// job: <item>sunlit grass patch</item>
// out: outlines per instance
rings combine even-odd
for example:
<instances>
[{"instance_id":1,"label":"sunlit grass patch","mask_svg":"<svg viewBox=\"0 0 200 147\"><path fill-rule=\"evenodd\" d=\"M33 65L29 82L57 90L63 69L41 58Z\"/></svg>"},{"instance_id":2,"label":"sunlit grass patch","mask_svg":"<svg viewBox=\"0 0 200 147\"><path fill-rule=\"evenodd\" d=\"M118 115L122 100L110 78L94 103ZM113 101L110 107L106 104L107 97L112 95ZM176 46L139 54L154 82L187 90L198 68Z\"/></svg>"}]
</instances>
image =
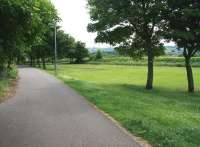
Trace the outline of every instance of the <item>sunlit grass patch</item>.
<instances>
[{"instance_id":1,"label":"sunlit grass patch","mask_svg":"<svg viewBox=\"0 0 200 147\"><path fill-rule=\"evenodd\" d=\"M179 67L155 67L155 79L154 83L155 87L153 91L149 91L145 90L146 74L146 66L128 66L106 65L61 65L56 76L78 91L90 101L119 121L127 130L150 141L154 146L179 147L199 147L200 141L200 93L199 89L200 87L200 68L194 68L194 74L196 90L196 93L192 94L187 93L187 85L185 68ZM54 72L50 70L46 70L53 74Z\"/></svg>"}]
</instances>

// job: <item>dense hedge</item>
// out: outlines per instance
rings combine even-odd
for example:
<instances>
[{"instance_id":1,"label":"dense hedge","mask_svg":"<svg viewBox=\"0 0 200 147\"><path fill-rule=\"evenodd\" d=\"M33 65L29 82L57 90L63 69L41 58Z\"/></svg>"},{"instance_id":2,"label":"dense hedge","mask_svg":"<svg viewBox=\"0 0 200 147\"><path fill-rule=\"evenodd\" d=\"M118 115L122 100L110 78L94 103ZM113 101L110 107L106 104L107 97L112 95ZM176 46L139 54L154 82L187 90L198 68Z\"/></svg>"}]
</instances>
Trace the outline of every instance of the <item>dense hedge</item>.
<instances>
[{"instance_id":1,"label":"dense hedge","mask_svg":"<svg viewBox=\"0 0 200 147\"><path fill-rule=\"evenodd\" d=\"M93 64L104 64L121 65L139 65L137 66L143 65L147 65L147 58L144 58L140 60L134 60L129 57L115 56L105 56L103 59L99 60L93 60L88 63ZM153 63L157 66L169 66L184 67L185 65L185 59L182 57L174 57L162 56L164 57L159 57L155 58L155 63ZM196 57L192 58L192 66L195 67L200 67L200 57Z\"/></svg>"}]
</instances>

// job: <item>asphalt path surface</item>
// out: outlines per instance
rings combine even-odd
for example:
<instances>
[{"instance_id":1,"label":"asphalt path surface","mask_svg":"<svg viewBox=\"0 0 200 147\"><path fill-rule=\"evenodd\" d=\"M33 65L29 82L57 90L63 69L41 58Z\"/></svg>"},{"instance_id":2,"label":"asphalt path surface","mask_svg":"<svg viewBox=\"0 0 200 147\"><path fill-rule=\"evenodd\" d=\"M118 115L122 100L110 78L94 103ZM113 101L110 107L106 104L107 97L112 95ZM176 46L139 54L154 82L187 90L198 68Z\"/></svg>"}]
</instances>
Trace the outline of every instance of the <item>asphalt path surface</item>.
<instances>
[{"instance_id":1,"label":"asphalt path surface","mask_svg":"<svg viewBox=\"0 0 200 147\"><path fill-rule=\"evenodd\" d=\"M32 68L19 68L19 80L15 96L4 103L0 104L0 147L139 147L139 145L128 135L96 109L89 104L85 99L76 92L52 76L42 71Z\"/></svg>"}]
</instances>

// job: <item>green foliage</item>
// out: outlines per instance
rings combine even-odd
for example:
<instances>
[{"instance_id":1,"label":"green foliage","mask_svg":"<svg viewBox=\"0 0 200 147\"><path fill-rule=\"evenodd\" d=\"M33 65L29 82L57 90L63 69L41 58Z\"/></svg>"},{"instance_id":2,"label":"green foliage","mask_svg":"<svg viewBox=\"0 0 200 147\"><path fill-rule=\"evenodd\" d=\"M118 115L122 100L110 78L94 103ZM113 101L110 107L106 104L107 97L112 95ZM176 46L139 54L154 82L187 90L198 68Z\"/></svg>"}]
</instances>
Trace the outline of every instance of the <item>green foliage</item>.
<instances>
[{"instance_id":1,"label":"green foliage","mask_svg":"<svg viewBox=\"0 0 200 147\"><path fill-rule=\"evenodd\" d=\"M99 49L96 53L95 59L98 60L103 58L103 57L102 53Z\"/></svg>"},{"instance_id":2,"label":"green foliage","mask_svg":"<svg viewBox=\"0 0 200 147\"><path fill-rule=\"evenodd\" d=\"M143 56L147 55L147 53L144 49L136 48L133 50L133 48L129 46L123 46L123 47L122 49L122 45L121 47L116 47L115 50L121 55L126 56L130 56L133 60L137 60L142 59ZM166 48L161 44L158 46L154 46L153 50L152 50L154 58L155 57L157 57L165 55L165 52Z\"/></svg>"},{"instance_id":3,"label":"green foliage","mask_svg":"<svg viewBox=\"0 0 200 147\"><path fill-rule=\"evenodd\" d=\"M165 0L145 0L141 1L135 0L125 0L121 1L111 0L101 0L101 2L98 0L88 0L88 5L90 10L90 14L92 22L88 26L88 31L93 32L97 32L96 42L102 42L109 43L114 46L122 55L128 55L134 58L140 58L147 53L148 59L148 72L146 88L151 90L153 87L153 66L154 56L159 55L160 51L156 50L163 50L163 45L160 40L162 39L162 34L161 32L165 31L165 27L167 23L164 19L163 15L167 7L167 4Z\"/></svg>"},{"instance_id":4,"label":"green foliage","mask_svg":"<svg viewBox=\"0 0 200 147\"><path fill-rule=\"evenodd\" d=\"M2 97L9 86L10 85L10 81L8 79L4 78L0 78L0 103L1 101L1 97Z\"/></svg>"},{"instance_id":5,"label":"green foliage","mask_svg":"<svg viewBox=\"0 0 200 147\"><path fill-rule=\"evenodd\" d=\"M76 42L74 42L74 44L73 48L70 49L67 53L68 55L66 56L70 59L70 63L84 63L84 59L87 57L89 57L89 52L87 48L85 47L85 43L84 43L80 41Z\"/></svg>"},{"instance_id":6,"label":"green foliage","mask_svg":"<svg viewBox=\"0 0 200 147\"><path fill-rule=\"evenodd\" d=\"M59 67L57 77L69 85L77 90L90 101L109 114L123 125L127 129L134 134L148 140L153 146L158 147L199 147L200 141L200 118L199 111L200 103L200 93L190 94L184 92L187 88L187 83L185 80L185 72L184 68L172 67L155 67L155 89L152 91L147 91L142 87L145 82L146 67L142 66L139 67L135 66L97 65L64 65ZM195 68L194 72L196 83L196 90L199 90L200 82L200 78L199 76L200 72L199 68ZM50 70L47 71L53 74L55 73Z\"/></svg>"},{"instance_id":7,"label":"green foliage","mask_svg":"<svg viewBox=\"0 0 200 147\"><path fill-rule=\"evenodd\" d=\"M42 54L44 51L43 45L45 34L49 29L49 23L58 21L57 13L52 3L48 0L33 0L35 1L27 0L0 0L1 5L0 6L0 20L1 18L0 27L0 69L2 73L6 69L6 65L9 69L13 63L20 62L20 60L24 60L27 53L32 54L35 52L38 54Z\"/></svg>"},{"instance_id":8,"label":"green foliage","mask_svg":"<svg viewBox=\"0 0 200 147\"><path fill-rule=\"evenodd\" d=\"M188 91L190 92L194 92L194 85L193 74L191 65L190 61L193 56L199 51L200 51L200 14L200 4L198 0L187 0L179 1L169 0L168 3L168 7L169 15L167 18L168 22L168 31L166 37L173 40L177 45L179 48L183 48L183 55L185 58L185 62L187 74L188 84Z\"/></svg>"},{"instance_id":9,"label":"green foliage","mask_svg":"<svg viewBox=\"0 0 200 147\"><path fill-rule=\"evenodd\" d=\"M103 0L100 2L97 0L88 0L88 7L89 5L91 19L93 22L88 25L88 31L93 32L98 32L98 35L96 39L97 42L103 42L119 46L116 48L122 48L120 51L132 57L137 55L141 56L143 52L147 52L148 48L155 49L161 49L157 46L163 46L160 42L160 35L159 33L162 28L164 24L163 19L161 15L165 9L166 3L163 1L157 1L152 0L148 1L126 0L121 1L111 0Z\"/></svg>"},{"instance_id":10,"label":"green foliage","mask_svg":"<svg viewBox=\"0 0 200 147\"><path fill-rule=\"evenodd\" d=\"M30 10L31 6L26 0L20 0L22 1L16 0L1 0L0 3L1 3L0 8L0 57L0 66L2 67L6 65L4 64L10 64L8 65L9 67L12 63L14 59L13 59L16 55L21 43L23 42L24 36L29 27L31 20L31 14Z\"/></svg>"},{"instance_id":11,"label":"green foliage","mask_svg":"<svg viewBox=\"0 0 200 147\"><path fill-rule=\"evenodd\" d=\"M2 97L10 87L12 83L12 81L16 79L18 75L18 71L16 67L11 67L13 68L7 69L8 70L4 71L4 74L0 76L0 102L3 100Z\"/></svg>"},{"instance_id":12,"label":"green foliage","mask_svg":"<svg viewBox=\"0 0 200 147\"><path fill-rule=\"evenodd\" d=\"M84 58L88 56L88 51L85 47L85 44L81 42L76 42L74 38L60 29L56 24L60 19L57 14L57 11L52 3L48 0L37 0L33 1L21 0L9 0L7 1L1 0L2 2L0 8L0 19L2 20L0 23L0 73L9 68L12 64L25 62L29 58L31 66L36 66L37 64L40 68L42 62L43 68L46 68L46 62L53 62L54 58L55 44L55 26L56 28L56 35L58 58L60 59L71 58L77 63L82 63Z\"/></svg>"},{"instance_id":13,"label":"green foliage","mask_svg":"<svg viewBox=\"0 0 200 147\"><path fill-rule=\"evenodd\" d=\"M153 49L153 53L155 57L157 57L165 55L166 48L162 45L161 46L157 46L158 48L155 47L155 49Z\"/></svg>"},{"instance_id":14,"label":"green foliage","mask_svg":"<svg viewBox=\"0 0 200 147\"><path fill-rule=\"evenodd\" d=\"M50 50L52 49L48 47L50 46L48 43L50 37L54 38L52 31L53 33L54 31L54 27L59 20L58 16L57 15L57 11L52 3L48 0L38 0L34 3L35 5L33 13L32 18L33 19L30 33L28 34L28 38L27 42L29 43L30 48L27 52L31 61L31 66L34 66L36 63L40 65L40 60L42 60L43 64L43 68L45 68L46 60L46 58L52 55L53 50ZM51 44L54 42L53 40Z\"/></svg>"},{"instance_id":15,"label":"green foliage","mask_svg":"<svg viewBox=\"0 0 200 147\"><path fill-rule=\"evenodd\" d=\"M200 28L200 4L198 0L193 0L185 1L187 0L179 1L170 0L168 1L169 13L168 19L169 23L169 30L166 36L167 37L172 40L176 42L179 48L183 48L187 50L184 52L184 56L188 56L191 57L195 55L198 50L200 50Z\"/></svg>"},{"instance_id":16,"label":"green foliage","mask_svg":"<svg viewBox=\"0 0 200 147\"><path fill-rule=\"evenodd\" d=\"M88 6L89 6L92 23L88 24L88 31L93 32L97 32L97 36L96 41L101 42L109 43L114 46L119 53L126 56L130 56L133 58L139 59L146 54L148 57L148 71L146 89L153 89L153 67L154 57L157 56L162 55L164 47L160 39L166 38L175 41L179 48L183 48L184 51L183 54L185 58L185 63L187 72L188 84L188 88L189 92L194 92L194 84L191 64L190 60L200 49L200 12L200 3L196 0L184 0L180 1L170 0L145 0L141 1L135 0L125 0L121 1L111 0L103 0L100 2L97 0L88 0Z\"/></svg>"},{"instance_id":17,"label":"green foliage","mask_svg":"<svg viewBox=\"0 0 200 147\"><path fill-rule=\"evenodd\" d=\"M11 79L16 79L16 78L18 75L18 71L17 67L13 66L12 68L8 69L7 70L7 77Z\"/></svg>"},{"instance_id":18,"label":"green foliage","mask_svg":"<svg viewBox=\"0 0 200 147\"><path fill-rule=\"evenodd\" d=\"M58 50L58 57L61 59L66 58L68 55L69 50L75 47L75 39L69 35L64 32L65 31L60 30L57 32L57 36Z\"/></svg>"},{"instance_id":19,"label":"green foliage","mask_svg":"<svg viewBox=\"0 0 200 147\"><path fill-rule=\"evenodd\" d=\"M74 56L75 60L75 63L83 63L84 59L85 58L89 56L88 51L89 50L85 47L85 43L83 43L79 41L75 44L75 52Z\"/></svg>"}]
</instances>

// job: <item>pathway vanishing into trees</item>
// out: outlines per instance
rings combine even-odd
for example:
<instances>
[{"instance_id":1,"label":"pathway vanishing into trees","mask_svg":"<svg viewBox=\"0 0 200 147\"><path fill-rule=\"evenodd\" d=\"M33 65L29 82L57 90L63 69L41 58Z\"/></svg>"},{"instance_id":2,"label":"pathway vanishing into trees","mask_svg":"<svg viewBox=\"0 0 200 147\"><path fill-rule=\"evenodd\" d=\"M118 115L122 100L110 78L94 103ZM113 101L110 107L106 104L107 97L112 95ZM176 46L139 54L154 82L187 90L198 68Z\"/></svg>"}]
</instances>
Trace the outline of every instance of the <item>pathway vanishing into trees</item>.
<instances>
[{"instance_id":1,"label":"pathway vanishing into trees","mask_svg":"<svg viewBox=\"0 0 200 147\"><path fill-rule=\"evenodd\" d=\"M135 141L128 135L121 130L102 114L90 105L88 103L85 99L73 90L54 78L54 77L36 69L32 68L21 68L19 73L20 77L16 93L14 97L6 102L0 105L0 147L139 147Z\"/></svg>"}]
</instances>

